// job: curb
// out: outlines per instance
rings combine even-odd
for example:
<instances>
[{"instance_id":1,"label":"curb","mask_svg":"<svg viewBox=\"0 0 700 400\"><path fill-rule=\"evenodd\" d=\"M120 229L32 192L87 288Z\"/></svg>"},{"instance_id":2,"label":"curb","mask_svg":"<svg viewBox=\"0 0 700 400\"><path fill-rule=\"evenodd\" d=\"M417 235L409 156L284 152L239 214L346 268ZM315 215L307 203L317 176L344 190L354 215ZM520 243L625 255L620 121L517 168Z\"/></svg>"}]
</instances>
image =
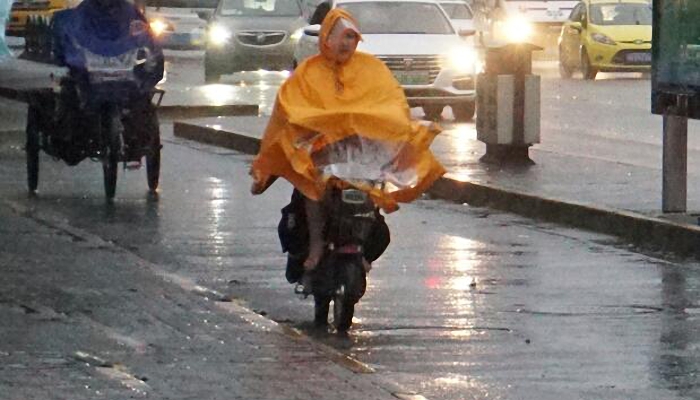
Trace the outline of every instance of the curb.
<instances>
[{"instance_id":1,"label":"curb","mask_svg":"<svg viewBox=\"0 0 700 400\"><path fill-rule=\"evenodd\" d=\"M23 144L25 137L25 130L0 130L0 144L4 144L8 143L11 144Z\"/></svg>"},{"instance_id":2,"label":"curb","mask_svg":"<svg viewBox=\"0 0 700 400\"><path fill-rule=\"evenodd\" d=\"M493 185L461 181L451 177L447 174L434 183L427 193L434 198L481 207L488 207L528 217L619 237L653 251L670 251L682 256L692 256L700 259L700 226L678 223L633 212L594 205L544 197L535 194L520 192ZM174 126L175 136L239 151L248 154L257 154L261 140L243 132L229 132L180 121L175 121Z\"/></svg>"},{"instance_id":3,"label":"curb","mask_svg":"<svg viewBox=\"0 0 700 400\"><path fill-rule=\"evenodd\" d=\"M258 153L260 146L260 139L244 133L234 133L221 130L210 127L206 127L180 121L175 121L173 125L174 136L239 151L244 153L253 155Z\"/></svg>"},{"instance_id":4,"label":"curb","mask_svg":"<svg viewBox=\"0 0 700 400\"><path fill-rule=\"evenodd\" d=\"M256 104L235 104L233 105L196 105L192 106L180 105L162 105L158 107L158 114L159 118L168 119L189 119L220 116L257 116L259 112L259 106Z\"/></svg>"},{"instance_id":5,"label":"curb","mask_svg":"<svg viewBox=\"0 0 700 400\"><path fill-rule=\"evenodd\" d=\"M189 119L220 116L255 116L259 114L259 105L255 104L234 104L230 105L162 105L158 107L158 117L171 120L176 118L183 119ZM0 96L7 99L27 103L28 97L26 91L5 87L0 87ZM165 94L167 97L167 90Z\"/></svg>"},{"instance_id":6,"label":"curb","mask_svg":"<svg viewBox=\"0 0 700 400\"><path fill-rule=\"evenodd\" d=\"M686 224L681 224L632 212L587 204L544 197L532 194L514 191L492 185L471 183L450 178L449 174L436 182L427 193L433 197L449 201L483 207L488 207L524 216L620 237L651 250L671 251L680 255L700 257L698 246L700 242L700 227Z\"/></svg>"}]
</instances>

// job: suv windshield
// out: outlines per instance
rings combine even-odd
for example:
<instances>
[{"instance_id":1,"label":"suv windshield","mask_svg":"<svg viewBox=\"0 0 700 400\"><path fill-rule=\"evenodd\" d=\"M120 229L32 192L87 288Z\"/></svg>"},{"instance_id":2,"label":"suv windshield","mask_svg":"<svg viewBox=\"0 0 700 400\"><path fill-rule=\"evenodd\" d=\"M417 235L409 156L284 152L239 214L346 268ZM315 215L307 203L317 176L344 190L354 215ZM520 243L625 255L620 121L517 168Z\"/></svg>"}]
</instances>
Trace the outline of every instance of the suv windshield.
<instances>
[{"instance_id":1,"label":"suv windshield","mask_svg":"<svg viewBox=\"0 0 700 400\"><path fill-rule=\"evenodd\" d=\"M440 4L447 14L449 18L454 19L468 19L466 20L473 19L472 12L466 4L450 3L440 3Z\"/></svg>"},{"instance_id":2,"label":"suv windshield","mask_svg":"<svg viewBox=\"0 0 700 400\"><path fill-rule=\"evenodd\" d=\"M301 9L296 0L222 0L220 12L222 16L301 16Z\"/></svg>"},{"instance_id":3,"label":"suv windshield","mask_svg":"<svg viewBox=\"0 0 700 400\"><path fill-rule=\"evenodd\" d=\"M625 3L609 3L607 4L596 4L590 6L590 19L593 24L600 25L652 25L652 10L651 6L647 4Z\"/></svg>"},{"instance_id":4,"label":"suv windshield","mask_svg":"<svg viewBox=\"0 0 700 400\"><path fill-rule=\"evenodd\" d=\"M146 6L160 8L158 7L171 8L179 8L210 9L216 8L218 0L146 0Z\"/></svg>"},{"instance_id":5,"label":"suv windshield","mask_svg":"<svg viewBox=\"0 0 700 400\"><path fill-rule=\"evenodd\" d=\"M356 18L360 25L360 29L363 34L454 34L454 30L437 3L417 2L356 2L341 4L337 6L348 11Z\"/></svg>"}]
</instances>

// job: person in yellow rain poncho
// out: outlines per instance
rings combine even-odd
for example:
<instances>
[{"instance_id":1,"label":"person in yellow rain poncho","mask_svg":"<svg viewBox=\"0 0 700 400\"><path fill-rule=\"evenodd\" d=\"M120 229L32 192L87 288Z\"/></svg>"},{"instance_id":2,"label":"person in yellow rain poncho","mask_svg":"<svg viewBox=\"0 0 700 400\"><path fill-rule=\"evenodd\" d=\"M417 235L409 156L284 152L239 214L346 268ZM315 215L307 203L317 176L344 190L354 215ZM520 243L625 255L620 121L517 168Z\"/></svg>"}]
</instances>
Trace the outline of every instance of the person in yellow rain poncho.
<instances>
[{"instance_id":1,"label":"person in yellow rain poncho","mask_svg":"<svg viewBox=\"0 0 700 400\"><path fill-rule=\"evenodd\" d=\"M255 194L261 193L278 177L286 178L306 199L306 210L309 232L309 253L304 264L305 270L313 269L324 252L322 234L324 221L321 203L328 185L338 181L369 193L375 203L388 213L398 209L397 202L411 202L430 187L445 171L428 149L439 129L436 125L411 120L407 101L402 89L390 71L377 57L354 50L362 38L356 20L344 9L332 9L323 20L319 37L320 53L302 62L280 88L270 120L262 139L260 151L252 163L251 173L254 181L251 191ZM351 178L359 172L367 179L384 181L384 185L376 187ZM354 158L355 165L340 164Z\"/></svg>"}]
</instances>

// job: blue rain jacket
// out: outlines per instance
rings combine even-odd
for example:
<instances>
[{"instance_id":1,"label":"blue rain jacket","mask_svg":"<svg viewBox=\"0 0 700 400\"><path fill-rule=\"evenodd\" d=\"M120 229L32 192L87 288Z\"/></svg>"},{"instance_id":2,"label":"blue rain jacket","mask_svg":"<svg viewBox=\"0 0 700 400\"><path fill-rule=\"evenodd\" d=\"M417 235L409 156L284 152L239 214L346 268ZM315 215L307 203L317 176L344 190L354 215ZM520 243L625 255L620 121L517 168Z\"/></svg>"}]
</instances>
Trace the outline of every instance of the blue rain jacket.
<instances>
[{"instance_id":1,"label":"blue rain jacket","mask_svg":"<svg viewBox=\"0 0 700 400\"><path fill-rule=\"evenodd\" d=\"M144 71L140 77L146 86L152 87L163 78L164 65L162 50L155 42L146 18L135 6L125 1L115 1L113 5L107 9L100 6L96 0L85 0L75 8L63 10L55 14L52 22L53 44L54 57L57 63L79 71L85 70L85 60L80 47L84 48L93 53L107 57L115 57L136 48L147 47L158 60L158 67L148 73Z\"/></svg>"}]
</instances>

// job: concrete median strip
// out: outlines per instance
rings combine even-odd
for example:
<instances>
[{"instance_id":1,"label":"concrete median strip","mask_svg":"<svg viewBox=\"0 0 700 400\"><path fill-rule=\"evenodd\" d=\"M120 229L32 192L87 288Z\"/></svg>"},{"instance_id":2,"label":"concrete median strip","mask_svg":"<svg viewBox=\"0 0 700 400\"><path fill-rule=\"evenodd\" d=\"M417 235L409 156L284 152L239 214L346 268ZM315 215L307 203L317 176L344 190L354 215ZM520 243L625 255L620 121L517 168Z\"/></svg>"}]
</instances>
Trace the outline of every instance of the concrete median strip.
<instances>
[{"instance_id":1,"label":"concrete median strip","mask_svg":"<svg viewBox=\"0 0 700 400\"><path fill-rule=\"evenodd\" d=\"M670 251L682 256L700 257L700 227L645 215L638 213L595 205L544 197L537 194L511 190L494 184L474 183L457 179L448 173L434 184L427 194L434 198L481 207L488 207L547 221L616 236L650 250ZM262 133L259 122L252 129L225 130L194 122L175 121L174 126L175 136L251 154L257 154Z\"/></svg>"}]
</instances>

